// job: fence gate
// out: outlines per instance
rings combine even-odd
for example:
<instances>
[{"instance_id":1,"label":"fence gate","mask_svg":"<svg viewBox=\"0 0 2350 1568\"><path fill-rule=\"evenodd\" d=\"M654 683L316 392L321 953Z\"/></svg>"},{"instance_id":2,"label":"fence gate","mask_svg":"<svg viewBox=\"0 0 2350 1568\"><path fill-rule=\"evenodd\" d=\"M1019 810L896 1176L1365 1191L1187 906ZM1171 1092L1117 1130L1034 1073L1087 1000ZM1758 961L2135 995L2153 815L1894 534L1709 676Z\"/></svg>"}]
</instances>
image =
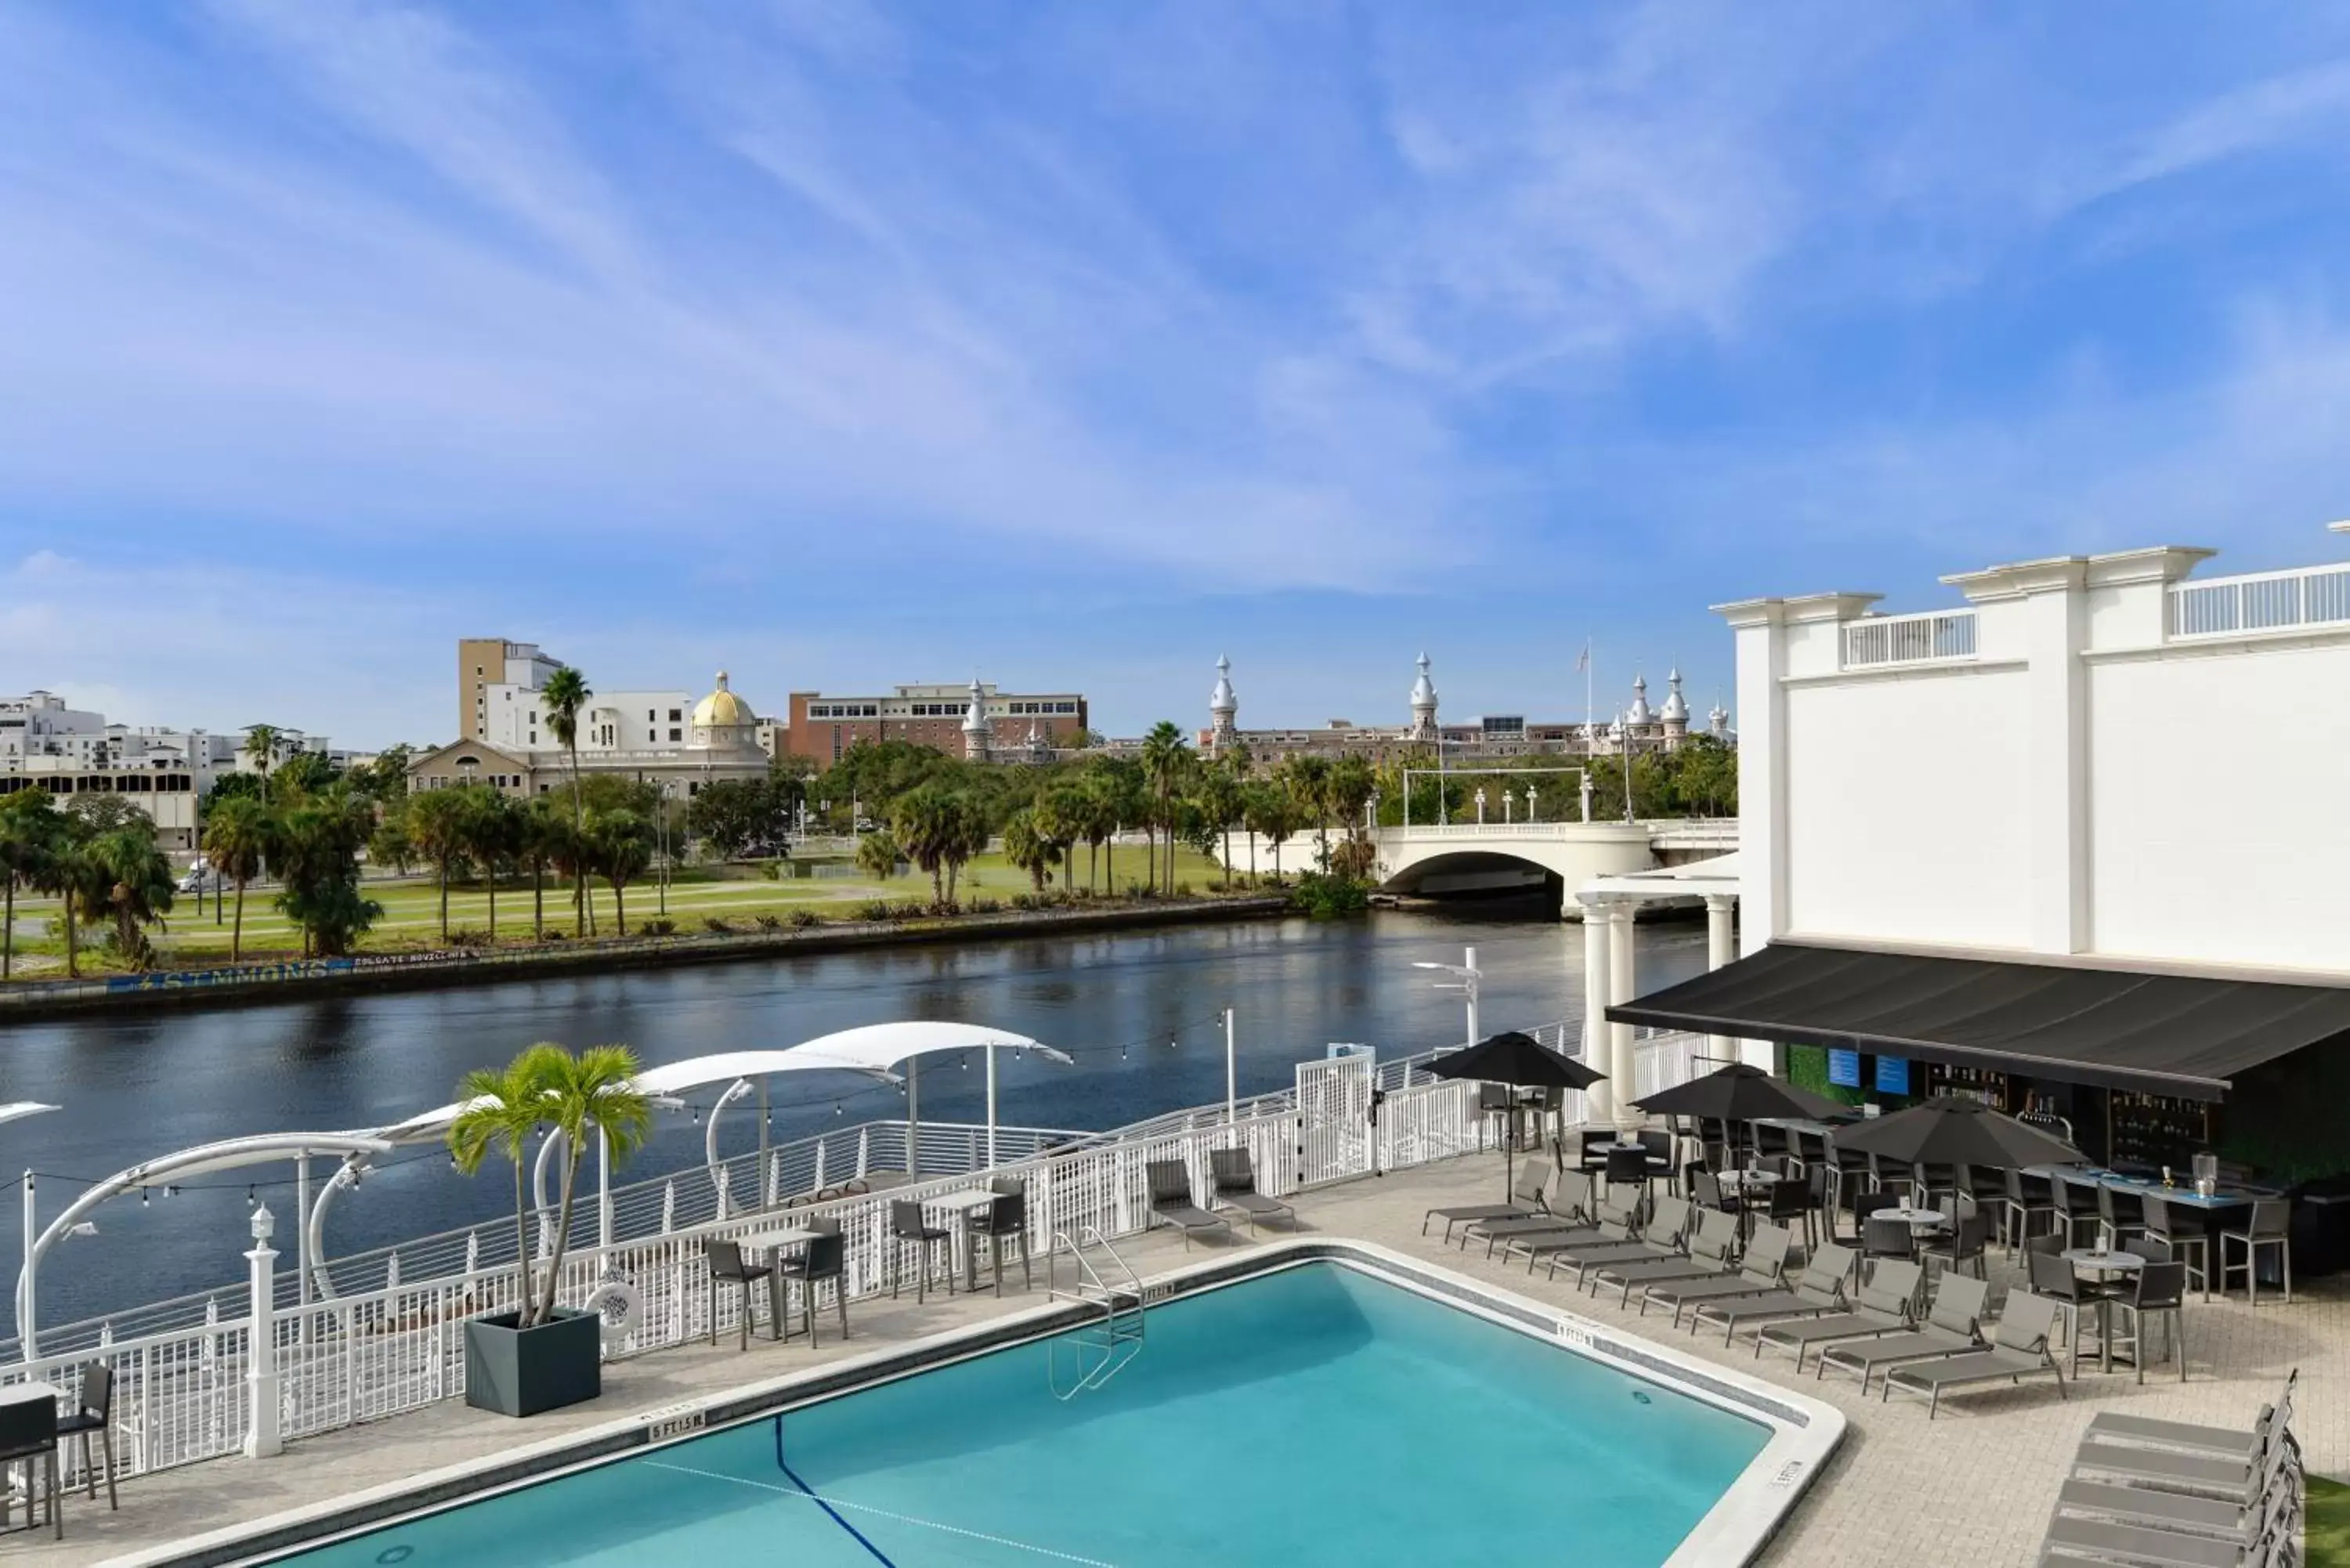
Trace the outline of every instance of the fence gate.
<instances>
[{"instance_id":1,"label":"fence gate","mask_svg":"<svg viewBox=\"0 0 2350 1568\"><path fill-rule=\"evenodd\" d=\"M1303 1062L1296 1065L1298 1185L1303 1188L1370 1172L1372 1152L1370 1114L1376 1068L1369 1056L1348 1056L1330 1060Z\"/></svg>"}]
</instances>

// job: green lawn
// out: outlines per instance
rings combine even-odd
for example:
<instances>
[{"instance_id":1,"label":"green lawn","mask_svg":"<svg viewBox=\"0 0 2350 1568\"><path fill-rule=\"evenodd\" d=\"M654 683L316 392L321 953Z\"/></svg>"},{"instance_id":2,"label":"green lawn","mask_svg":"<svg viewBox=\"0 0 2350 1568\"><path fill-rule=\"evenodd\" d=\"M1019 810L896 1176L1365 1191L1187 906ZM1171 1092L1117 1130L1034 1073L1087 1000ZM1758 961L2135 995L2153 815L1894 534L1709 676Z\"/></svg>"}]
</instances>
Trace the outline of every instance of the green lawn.
<instances>
[{"instance_id":1,"label":"green lawn","mask_svg":"<svg viewBox=\"0 0 2350 1568\"><path fill-rule=\"evenodd\" d=\"M2312 1475L2306 1479L2306 1568L2350 1568L2350 1485Z\"/></svg>"},{"instance_id":2,"label":"green lawn","mask_svg":"<svg viewBox=\"0 0 2350 1568\"><path fill-rule=\"evenodd\" d=\"M682 871L666 892L666 915L682 933L700 930L705 919L718 918L748 930L757 916L808 909L833 919L854 919L858 906L874 899L928 900L931 880L918 872L882 882L862 876L768 879L740 867L719 873L699 868ZM416 950L439 946L439 889L430 879L371 880L367 890L385 909L361 944L361 950ZM153 934L164 964L182 967L227 959L234 894L227 896L216 924L210 893L181 896L166 926ZM57 899L20 896L16 903L16 973L21 979L52 978L63 974L64 940L48 930L61 912ZM275 888L248 888L244 920L244 951L248 960L298 954L299 934L272 906ZM1003 898L1031 889L1031 878L991 854L964 867L957 895L966 904L974 897ZM497 899L497 932L502 943L525 941L532 928L532 896L527 877L500 880ZM452 929L488 932L489 893L476 883L451 888L448 919ZM1203 893L1214 888L1221 873L1211 861L1190 850L1178 851L1176 880ZM631 928L664 913L661 891L649 880L626 889L626 909ZM574 925L570 889L550 881L545 895L546 924L568 932ZM1147 857L1139 846L1120 846L1116 858L1118 887L1141 879ZM592 890L598 932L609 934L616 919L612 891L598 882ZM96 973L108 967L104 956L94 950L99 933L84 930L83 968ZM1085 886L1086 859L1079 853L1077 886Z\"/></svg>"}]
</instances>

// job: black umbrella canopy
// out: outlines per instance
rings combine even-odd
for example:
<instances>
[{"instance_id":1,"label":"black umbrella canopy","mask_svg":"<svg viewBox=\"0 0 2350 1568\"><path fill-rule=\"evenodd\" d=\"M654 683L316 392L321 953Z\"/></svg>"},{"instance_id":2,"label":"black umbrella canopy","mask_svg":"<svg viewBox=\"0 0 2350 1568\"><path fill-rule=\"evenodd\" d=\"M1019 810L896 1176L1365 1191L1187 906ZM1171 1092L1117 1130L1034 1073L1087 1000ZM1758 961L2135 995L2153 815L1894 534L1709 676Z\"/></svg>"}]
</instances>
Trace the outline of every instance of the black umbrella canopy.
<instances>
[{"instance_id":1,"label":"black umbrella canopy","mask_svg":"<svg viewBox=\"0 0 2350 1568\"><path fill-rule=\"evenodd\" d=\"M1836 1103L1778 1079L1755 1065L1741 1063L1728 1065L1713 1073L1660 1091L1635 1104L1642 1110L1657 1115L1673 1115L1736 1121L1779 1117L1815 1119L1833 1115L1846 1108Z\"/></svg>"},{"instance_id":2,"label":"black umbrella canopy","mask_svg":"<svg viewBox=\"0 0 2350 1568\"><path fill-rule=\"evenodd\" d=\"M2038 1164L2085 1164L2085 1157L2074 1147L1973 1099L1956 1096L1938 1096L1890 1116L1837 1129L1835 1136L1837 1148L1874 1154L1903 1164L1971 1165L2013 1169Z\"/></svg>"},{"instance_id":3,"label":"black umbrella canopy","mask_svg":"<svg viewBox=\"0 0 2350 1568\"><path fill-rule=\"evenodd\" d=\"M1498 1083L1521 1087L1586 1088L1607 1076L1578 1061L1545 1047L1525 1033L1513 1031L1497 1034L1473 1045L1430 1061L1422 1070L1440 1078Z\"/></svg>"},{"instance_id":4,"label":"black umbrella canopy","mask_svg":"<svg viewBox=\"0 0 2350 1568\"><path fill-rule=\"evenodd\" d=\"M1495 1083L1522 1087L1585 1089L1606 1076L1582 1063L1544 1047L1525 1033L1510 1031L1431 1061L1423 1070L1440 1078ZM1513 1188L1514 1137L1504 1137L1506 1193Z\"/></svg>"}]
</instances>

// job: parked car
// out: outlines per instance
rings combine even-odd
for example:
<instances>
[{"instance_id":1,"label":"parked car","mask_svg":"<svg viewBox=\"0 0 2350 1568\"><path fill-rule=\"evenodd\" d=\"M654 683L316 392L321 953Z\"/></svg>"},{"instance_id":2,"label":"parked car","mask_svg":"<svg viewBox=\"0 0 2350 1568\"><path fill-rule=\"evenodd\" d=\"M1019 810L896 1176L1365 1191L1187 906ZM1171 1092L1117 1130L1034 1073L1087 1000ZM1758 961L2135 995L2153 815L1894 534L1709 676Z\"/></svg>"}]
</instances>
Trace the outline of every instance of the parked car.
<instances>
[{"instance_id":1,"label":"parked car","mask_svg":"<svg viewBox=\"0 0 2350 1568\"><path fill-rule=\"evenodd\" d=\"M207 865L200 862L187 870L176 884L177 892L197 894L213 891L220 882L218 875Z\"/></svg>"}]
</instances>

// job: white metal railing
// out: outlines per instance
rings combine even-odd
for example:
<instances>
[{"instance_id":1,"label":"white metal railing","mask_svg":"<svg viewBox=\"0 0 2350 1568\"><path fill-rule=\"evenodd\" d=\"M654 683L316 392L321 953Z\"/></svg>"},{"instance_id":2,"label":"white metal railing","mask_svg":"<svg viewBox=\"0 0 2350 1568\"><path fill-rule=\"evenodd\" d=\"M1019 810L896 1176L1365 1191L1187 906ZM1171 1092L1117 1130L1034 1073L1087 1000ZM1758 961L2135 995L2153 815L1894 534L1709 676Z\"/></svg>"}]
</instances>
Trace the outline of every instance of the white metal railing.
<instances>
[{"instance_id":1,"label":"white metal railing","mask_svg":"<svg viewBox=\"0 0 2350 1568\"><path fill-rule=\"evenodd\" d=\"M1081 1143L1049 1146L1043 1132L993 1169L1026 1181L1036 1234L1133 1236L1149 1226L1148 1168L1154 1160L1180 1159L1191 1173L1196 1201L1212 1201L1209 1155L1217 1148L1246 1148L1262 1190L1275 1197L1296 1191L1305 1147L1315 1144L1316 1177L1328 1181L1422 1164L1477 1148L1482 1129L1475 1084L1430 1079L1418 1070L1432 1052L1378 1064L1371 1080L1383 1093L1374 1136L1317 1140L1314 1105L1301 1112L1296 1094L1257 1096L1229 1121L1222 1106L1175 1113ZM463 1321L516 1303L520 1271L511 1255L484 1263L476 1245L471 1265L424 1278L394 1279L325 1301L276 1306L265 1323L280 1382L282 1433L306 1437L413 1410L463 1393ZM103 1363L115 1372L116 1462L131 1475L238 1452L245 1439L255 1322L243 1302L233 1314L213 1296L200 1321L130 1336L107 1329L91 1343L64 1347L45 1334L43 1355L0 1367L0 1385L39 1378L73 1394L88 1366ZM608 1347L611 1355L633 1355L730 1332L759 1295L712 1291L704 1243L773 1223L758 1208L745 1208L567 1252L557 1294L576 1306L607 1282L628 1285L639 1303L636 1324ZM878 1192L824 1197L794 1211L831 1215L842 1223L847 1296L870 1297L889 1281L889 1203L934 1197L968 1186L974 1170L958 1157L973 1148L960 1128L941 1127L946 1155L934 1166L929 1127L923 1129L920 1179ZM1669 1035L1643 1042L1639 1085L1648 1093L1692 1069L1691 1053ZM1570 1019L1529 1030L1545 1044L1576 1051L1578 1024ZM1362 1115L1361 1095L1317 1096L1337 1117ZM855 1129L869 1158L883 1123ZM1581 1119L1581 1096L1573 1096L1567 1115Z\"/></svg>"},{"instance_id":2,"label":"white metal railing","mask_svg":"<svg viewBox=\"0 0 2350 1568\"><path fill-rule=\"evenodd\" d=\"M2332 565L2175 584L2168 591L2167 636L2173 639L2189 639L2350 622L2350 566Z\"/></svg>"},{"instance_id":3,"label":"white metal railing","mask_svg":"<svg viewBox=\"0 0 2350 1568\"><path fill-rule=\"evenodd\" d=\"M967 1176L986 1165L986 1128L975 1123L921 1123L918 1129L919 1168L907 1158L906 1123L894 1120L868 1122L772 1146L763 1159L758 1150L612 1189L612 1236L615 1241L681 1230L742 1210L837 1194L838 1189L878 1172ZM324 1278L316 1294L338 1299L418 1281L463 1274L512 1262L516 1233L510 1215L327 1260L317 1272ZM146 1336L244 1314L247 1288L240 1282L42 1328L40 1343L50 1355ZM998 1162L1014 1161L1099 1135L1065 1129L1000 1127L996 1130ZM569 1245L594 1246L601 1238L596 1193L583 1189L575 1202ZM532 1245L539 1257L550 1253L557 1212L551 1207L532 1211ZM299 1278L290 1263L277 1279L277 1306L287 1310L304 1304ZM21 1345L13 1336L0 1340L0 1361L21 1356Z\"/></svg>"},{"instance_id":4,"label":"white metal railing","mask_svg":"<svg viewBox=\"0 0 2350 1568\"><path fill-rule=\"evenodd\" d=\"M1973 610L1924 612L1897 616L1868 616L1843 624L1842 667L1846 670L1903 664L1972 659L1976 655L1977 616Z\"/></svg>"}]
</instances>

